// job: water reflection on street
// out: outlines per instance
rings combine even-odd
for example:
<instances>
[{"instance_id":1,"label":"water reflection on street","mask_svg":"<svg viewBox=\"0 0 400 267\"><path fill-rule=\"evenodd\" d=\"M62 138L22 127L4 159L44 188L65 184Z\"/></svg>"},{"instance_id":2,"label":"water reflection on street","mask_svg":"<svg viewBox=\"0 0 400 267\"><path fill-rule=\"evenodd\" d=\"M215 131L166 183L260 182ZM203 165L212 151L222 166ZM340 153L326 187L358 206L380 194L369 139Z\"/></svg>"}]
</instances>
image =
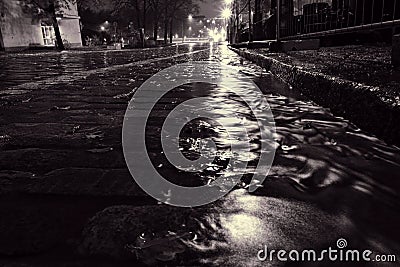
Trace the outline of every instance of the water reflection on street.
<instances>
[{"instance_id":1,"label":"water reflection on street","mask_svg":"<svg viewBox=\"0 0 400 267\"><path fill-rule=\"evenodd\" d=\"M197 237L208 237L200 241L185 241L186 245L191 247L193 255L216 253L210 259L204 258L199 261L206 264L234 266L245 266L262 265L255 257L258 250L265 245L273 249L300 249L313 248L317 250L333 246L338 238L346 238L353 248L362 248L367 247L377 253L387 253L398 254L400 237L396 229L400 219L399 212L399 187L400 155L398 149L390 146L360 130L350 122L333 116L330 111L316 105L277 81L259 68L249 63L240 64L240 60L224 46L210 47L210 59L234 66L241 73L253 78L264 92L274 114L277 128L277 133L275 138L277 153L271 172L261 188L253 193L248 193L245 189L260 154L260 137L256 122L247 106L240 99L230 96L221 87L204 84L196 84L188 85L169 95L162 102L169 103L175 98L182 99L207 95L211 96L216 103L220 103L219 109L212 103L204 103L204 106L214 106L213 111L220 116L228 116L226 120L231 127L245 127L252 130L248 131L252 145L250 155L246 152L236 155L249 162L250 167L243 171L243 184L218 203L201 209L200 224L197 229L189 229L197 233ZM160 171L176 183L184 179L186 185L199 185L195 182L207 183L207 178L229 175L229 169L221 159L214 170L196 175L174 173L173 168L160 157L158 153L154 153L154 164L166 167ZM211 132L221 132L216 124L208 123L191 124L189 136L196 133L201 136ZM220 134L219 148L226 148ZM185 132L182 137L183 142L189 138ZM235 122L235 115L243 121ZM190 155L189 151L183 151L184 155ZM155 150L157 145L149 145Z\"/></svg>"},{"instance_id":2,"label":"water reflection on street","mask_svg":"<svg viewBox=\"0 0 400 267\"><path fill-rule=\"evenodd\" d=\"M51 197L61 193L67 200L39 202L50 215L62 211L65 206L74 206L55 220L69 226L80 220L84 225L74 225L77 233L85 229L80 237L72 236L85 257L108 256L119 259L129 251L132 261L151 265L208 266L287 266L284 262L264 263L257 261L257 252L266 245L272 249L324 249L336 246L337 239L345 238L352 249L370 249L376 254L400 254L400 209L400 156L399 149L387 145L344 119L333 116L328 109L318 106L259 67L241 59L224 44L194 44L132 53L124 52L69 52L65 54L52 53L35 55L35 70L25 63L31 55L1 55L0 78L1 90L14 88L36 79L40 81L54 77L85 72L152 58L167 57L192 51L205 51L172 61L152 62L117 70L105 70L87 78L92 83L89 89L82 89L89 82L80 80L56 84L51 89L24 95L15 106L9 107L5 104L1 119L4 124L0 137L3 159L7 159L6 150L35 148L52 150L28 159L29 164L18 165L18 159L1 168L36 173L28 180L29 186L14 186L20 194L27 193L31 196L47 194ZM138 85L159 70L178 63L210 60L228 65L257 83L271 107L276 126L273 146L277 148L274 163L266 180L254 193L247 190L259 158L263 141L254 115L242 100L217 84L197 83L185 84L167 94L156 105L148 124L147 141L149 155L158 171L174 183L189 186L209 184L219 179L228 179L232 174L227 163L231 156L248 163L248 168L234 171L244 174L238 186L224 198L210 205L192 209L176 208L148 200L141 190L134 186L122 158L121 141L122 114L135 90L133 84ZM219 157L202 172L189 174L173 167L163 155L160 140L160 129L165 118L174 106L187 99L204 96L211 97L203 105L233 129L242 132L242 126L248 129L250 151L231 153L225 129L214 121L200 120L192 122L178 137L183 153L188 159L197 159L202 138L212 137L220 151ZM105 205L76 199L81 195L103 198ZM67 156L61 160L52 156L56 149L62 149ZM21 207L31 208L36 204L21 200ZM71 173L57 175L57 171L65 167ZM123 199L110 200L114 193ZM261 99L254 99L253 105L261 104ZM330 266L329 261L315 266ZM238 138L235 142L241 144L245 139ZM57 114L51 109L58 105ZM20 128L28 132L21 135ZM362 263L358 266L375 266ZM125 172L118 173L114 170L121 169ZM76 155L81 149L83 154Z\"/></svg>"},{"instance_id":3,"label":"water reflection on street","mask_svg":"<svg viewBox=\"0 0 400 267\"><path fill-rule=\"evenodd\" d=\"M49 78L97 69L120 65L154 58L167 57L183 53L191 52L195 49L204 49L200 46L191 46L177 45L179 46L161 48L140 50L140 49L133 50L129 53L126 51L116 51L112 50L106 51L65 51L60 53L56 52L42 52L0 55L0 82L3 90L8 87L22 84L34 81L40 81Z\"/></svg>"}]
</instances>

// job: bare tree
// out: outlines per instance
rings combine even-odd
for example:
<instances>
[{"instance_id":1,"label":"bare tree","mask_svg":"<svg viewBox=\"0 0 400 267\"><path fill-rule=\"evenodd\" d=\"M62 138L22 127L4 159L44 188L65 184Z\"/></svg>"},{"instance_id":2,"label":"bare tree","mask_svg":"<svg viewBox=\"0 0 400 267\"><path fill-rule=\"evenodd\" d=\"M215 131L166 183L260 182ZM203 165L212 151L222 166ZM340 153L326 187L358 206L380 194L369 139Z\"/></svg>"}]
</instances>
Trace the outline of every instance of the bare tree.
<instances>
[{"instance_id":1,"label":"bare tree","mask_svg":"<svg viewBox=\"0 0 400 267\"><path fill-rule=\"evenodd\" d=\"M168 29L169 31L170 42L172 43L173 33L173 25L175 20L178 19L178 16L187 18L186 17L190 14L198 13L199 8L198 3L203 0L163 0L164 10L164 15L163 13L164 21L164 42L167 43L168 41Z\"/></svg>"},{"instance_id":2,"label":"bare tree","mask_svg":"<svg viewBox=\"0 0 400 267\"><path fill-rule=\"evenodd\" d=\"M153 29L153 34L154 40L158 40L158 35L160 23L162 20L164 23L164 40L166 44L168 41L168 32L172 40L172 30L174 21L178 14L186 16L191 13L195 13L198 8L197 2L201 1L203 0L113 0L113 12L115 15L124 13L128 8L132 13L132 17L136 17L136 23L138 28L144 28L146 31L146 25L151 22ZM151 21L148 21L148 16L151 12Z\"/></svg>"},{"instance_id":3,"label":"bare tree","mask_svg":"<svg viewBox=\"0 0 400 267\"><path fill-rule=\"evenodd\" d=\"M136 19L137 26L138 28L142 28L146 31L147 16L152 6L152 1L150 0L113 0L113 12L114 14L118 14L122 11L128 9L132 10L134 14L133 15Z\"/></svg>"},{"instance_id":4,"label":"bare tree","mask_svg":"<svg viewBox=\"0 0 400 267\"><path fill-rule=\"evenodd\" d=\"M156 42L158 38L158 34L160 19L162 15L162 0L150 0L151 8L151 9L153 13L153 38Z\"/></svg>"}]
</instances>

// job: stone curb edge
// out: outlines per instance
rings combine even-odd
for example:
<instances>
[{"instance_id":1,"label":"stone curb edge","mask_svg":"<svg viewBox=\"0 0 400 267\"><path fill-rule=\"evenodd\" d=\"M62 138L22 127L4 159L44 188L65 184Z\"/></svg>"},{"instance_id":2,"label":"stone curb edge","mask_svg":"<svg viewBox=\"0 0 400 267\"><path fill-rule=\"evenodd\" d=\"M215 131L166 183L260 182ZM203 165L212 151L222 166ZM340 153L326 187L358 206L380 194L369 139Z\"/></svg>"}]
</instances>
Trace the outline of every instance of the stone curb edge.
<instances>
[{"instance_id":1,"label":"stone curb edge","mask_svg":"<svg viewBox=\"0 0 400 267\"><path fill-rule=\"evenodd\" d=\"M386 102L377 94L379 88L365 85L319 73L304 70L300 67L287 64L273 58L257 53L231 47L230 49L246 59L262 67L284 81L288 83L310 99L318 104L328 108L337 116L342 116L354 123L362 129L372 133L390 144L400 145L400 107L392 105Z\"/></svg>"}]
</instances>

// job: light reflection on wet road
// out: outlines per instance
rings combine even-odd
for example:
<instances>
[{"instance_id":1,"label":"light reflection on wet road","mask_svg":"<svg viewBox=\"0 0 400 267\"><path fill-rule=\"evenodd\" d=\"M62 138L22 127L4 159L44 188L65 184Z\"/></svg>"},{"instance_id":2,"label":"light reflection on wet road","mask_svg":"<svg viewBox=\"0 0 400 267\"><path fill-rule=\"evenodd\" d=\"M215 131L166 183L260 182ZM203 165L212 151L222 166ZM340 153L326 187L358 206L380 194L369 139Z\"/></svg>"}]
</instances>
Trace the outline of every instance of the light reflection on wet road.
<instances>
[{"instance_id":1,"label":"light reflection on wet road","mask_svg":"<svg viewBox=\"0 0 400 267\"><path fill-rule=\"evenodd\" d=\"M126 242L132 243L132 251L140 261L150 264L161 263L175 265L250 266L286 266L285 262L261 263L257 261L257 251L267 245L272 249L323 249L336 246L336 239L346 238L350 248L369 249L379 254L400 254L400 234L397 230L399 224L400 154L398 149L391 147L363 132L346 120L334 117L329 111L309 101L252 64L246 62L242 65L239 58L224 45L208 47L191 46L181 49L185 52L202 47L206 52L171 63L160 62L155 66L162 67L190 60L213 60L236 67L238 71L255 80L267 98L275 119L277 129L276 140L277 152L272 169L266 181L255 193L249 193L245 190L252 168L258 161L260 137L258 130L250 131L251 152L240 156L249 161L250 168L244 170L243 183L222 200L204 207L193 209L181 209L149 203L145 205L126 201L106 203L105 207L121 204L131 205L111 208L96 215L86 226L80 248L86 255L97 256L106 254L120 258ZM36 113L37 117L22 116L25 123L48 123L52 119L82 125L76 132L104 146L113 146L120 155L120 128L125 104L131 95L122 96L123 101L114 98L117 94L113 89L101 92L94 89L87 92L79 91L83 84L76 83L64 88L61 97L70 108L52 118L46 109ZM159 134L160 124L173 106L184 99L203 95L212 96L215 102L226 103L227 112L218 108L214 112L232 113L241 118L248 127L254 127L254 119L248 109L240 99L227 96L219 86L200 84L184 85L163 98L153 111L154 117L149 123L148 140L150 155L156 167L172 181L186 185L195 185L208 183L226 170L225 161L223 157L208 171L191 176L177 171L160 155ZM10 124L2 127L3 136L10 136L1 140L3 159L7 151L30 147L41 148L44 139L51 146L53 138L48 131L31 139L29 134L18 138L19 117L10 115L5 107L3 121ZM214 135L221 149L227 150L223 141L224 132L215 125L203 122L194 123L182 134L181 141L186 157L197 157L191 140ZM57 194L57 188L72 199L78 194L68 180L73 177L47 179L44 175L42 184L18 187L20 192ZM113 109L96 106L97 100L88 101L88 106L80 106L82 99L70 100L76 91L79 96L89 98L97 96L105 97L101 102L115 105ZM41 173L44 164L39 161L26 168L2 164L1 169ZM92 110L104 115L103 127L99 123L93 128L87 127ZM125 84L133 70L119 76L123 85L118 92L119 96L133 86ZM73 141L78 149L83 142L80 138L60 137L57 141L70 146ZM20 85L22 75L13 81L3 69L3 85ZM155 67L153 63L133 71L151 74ZM112 188L119 192L124 185L116 181ZM77 184L87 173L79 175L72 173ZM89 54L75 60L89 60L94 55ZM88 155L84 155L79 161L92 161ZM123 161L110 169L123 168ZM70 168L83 168L76 161ZM54 106L60 99L48 98ZM92 63L82 63L88 71ZM94 135L98 132L106 132L104 137ZM38 109L38 102L34 101L31 107ZM72 157L73 151L67 151L67 158ZM40 97L40 93L35 92L33 99ZM96 181L95 185L102 187L101 181ZM104 79L112 79L109 73ZM105 165L91 168L107 168ZM87 195L95 194L88 189ZM62 182L68 183L64 190ZM91 130L92 137L86 134ZM89 114L79 112L87 110ZM70 71L76 71L73 66Z\"/></svg>"},{"instance_id":2,"label":"light reflection on wet road","mask_svg":"<svg viewBox=\"0 0 400 267\"><path fill-rule=\"evenodd\" d=\"M216 250L218 255L212 261L214 265L227 265L252 266L257 265L255 257L257 251L265 245L273 249L305 249L310 248L321 249L334 246L337 239L344 237L355 248L368 247L377 253L399 253L397 242L399 237L395 231L399 211L398 184L398 172L400 168L400 156L397 149L389 147L378 140L362 132L349 122L332 116L328 110L317 106L303 98L298 99L285 95L285 90L289 95L294 93L281 85L279 95L270 83L271 79L267 73L260 77L261 70L250 64L240 65L238 70L254 78L265 93L275 117L277 128L276 145L278 149L274 165L263 187L251 195L244 190L236 190L210 209L202 219L212 223L211 229L200 229L197 236L207 236L203 231L218 232L224 241L207 239L207 245L189 242L195 248L200 248L196 252ZM216 108L214 112L223 116L232 112L247 122L246 128L258 128L250 111L242 101L225 95L221 87L201 84L193 84L162 99L162 103L174 103L174 99L183 99L205 95L213 96L215 102L221 103L221 109ZM205 183L210 178L222 173L229 176L229 170L222 159L214 172L200 173L199 177L192 175L175 173L157 149L157 143L151 143L150 150L154 149L154 165L162 166L160 172L174 182L184 181L183 185L199 185L198 181ZM253 144L250 155L233 155L242 157L254 166L258 160L260 136L256 129L248 132ZM211 58L236 66L239 59L223 47L219 47ZM211 123L205 124L198 123L197 127L192 125L189 136L195 131L204 138L217 127ZM253 168L248 168L244 171L243 186L250 181ZM163 105L159 110L169 111L175 105ZM161 125L151 125L159 130ZM203 103L207 107L213 103ZM245 127L237 123L236 127ZM187 139L184 133L181 139Z\"/></svg>"}]
</instances>

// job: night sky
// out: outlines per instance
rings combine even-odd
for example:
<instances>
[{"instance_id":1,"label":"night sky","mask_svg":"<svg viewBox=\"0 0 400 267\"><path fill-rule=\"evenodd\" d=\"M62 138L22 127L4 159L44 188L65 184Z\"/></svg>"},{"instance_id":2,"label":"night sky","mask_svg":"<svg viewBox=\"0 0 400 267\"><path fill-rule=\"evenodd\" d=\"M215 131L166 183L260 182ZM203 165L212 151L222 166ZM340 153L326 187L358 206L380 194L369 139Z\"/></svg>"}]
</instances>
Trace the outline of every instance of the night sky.
<instances>
[{"instance_id":1,"label":"night sky","mask_svg":"<svg viewBox=\"0 0 400 267\"><path fill-rule=\"evenodd\" d=\"M223 0L204 0L204 3L200 3L200 11L199 15L203 15L207 17L219 17L223 6Z\"/></svg>"},{"instance_id":2,"label":"night sky","mask_svg":"<svg viewBox=\"0 0 400 267\"><path fill-rule=\"evenodd\" d=\"M224 5L224 0L205 0L201 3L199 3L200 9L199 15L203 15L207 17L219 17ZM104 1L103 2L103 7L105 7L105 9L111 9L112 4L113 6L112 1L106 0Z\"/></svg>"}]
</instances>

